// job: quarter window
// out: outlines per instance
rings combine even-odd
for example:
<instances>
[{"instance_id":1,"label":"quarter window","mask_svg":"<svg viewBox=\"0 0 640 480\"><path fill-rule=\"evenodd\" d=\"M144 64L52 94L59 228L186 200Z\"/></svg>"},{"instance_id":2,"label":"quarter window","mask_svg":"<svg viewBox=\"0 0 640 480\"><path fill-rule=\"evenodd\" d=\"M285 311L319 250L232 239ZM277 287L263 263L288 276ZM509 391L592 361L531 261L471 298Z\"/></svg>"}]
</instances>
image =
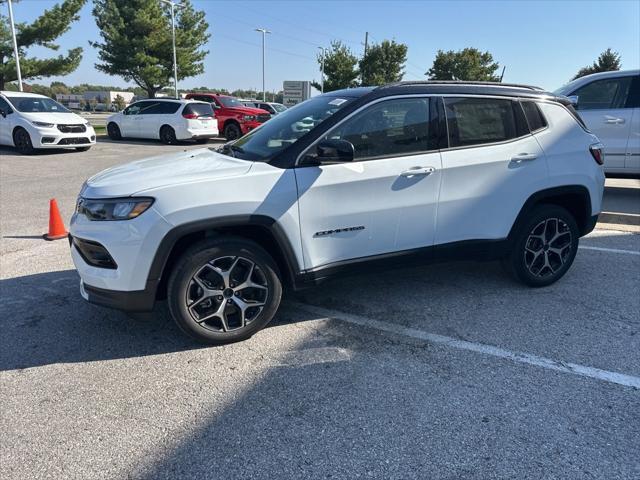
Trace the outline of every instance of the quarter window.
<instances>
[{"instance_id":1,"label":"quarter window","mask_svg":"<svg viewBox=\"0 0 640 480\"><path fill-rule=\"evenodd\" d=\"M507 99L481 98L444 98L449 138L449 147L467 146L505 141L516 138L522 134L521 120L517 116L516 103Z\"/></svg>"},{"instance_id":2,"label":"quarter window","mask_svg":"<svg viewBox=\"0 0 640 480\"><path fill-rule=\"evenodd\" d=\"M349 119L339 126L325 138L346 140L353 144L355 152L354 160L362 160L370 158L408 155L429 150L429 98L407 98L389 100L378 103Z\"/></svg>"},{"instance_id":3,"label":"quarter window","mask_svg":"<svg viewBox=\"0 0 640 480\"><path fill-rule=\"evenodd\" d=\"M621 77L594 81L576 90L571 94L578 96L578 101L577 110L617 109L624 108L628 97L633 77Z\"/></svg>"},{"instance_id":4,"label":"quarter window","mask_svg":"<svg viewBox=\"0 0 640 480\"><path fill-rule=\"evenodd\" d=\"M531 101L523 101L521 102L530 131L534 132L543 128L547 127L547 122L543 115L538 106L535 102Z\"/></svg>"}]
</instances>

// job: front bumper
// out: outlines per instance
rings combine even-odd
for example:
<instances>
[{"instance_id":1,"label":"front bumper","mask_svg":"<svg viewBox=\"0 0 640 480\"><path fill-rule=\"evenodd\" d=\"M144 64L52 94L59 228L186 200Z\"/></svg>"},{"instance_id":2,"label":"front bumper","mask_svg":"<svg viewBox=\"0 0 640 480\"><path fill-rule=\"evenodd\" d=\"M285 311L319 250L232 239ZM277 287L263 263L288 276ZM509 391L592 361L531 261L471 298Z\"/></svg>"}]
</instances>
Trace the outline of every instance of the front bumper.
<instances>
[{"instance_id":1,"label":"front bumper","mask_svg":"<svg viewBox=\"0 0 640 480\"><path fill-rule=\"evenodd\" d=\"M160 242L172 227L164 218L151 207L143 214L133 220L121 221L90 221L82 214L74 214L70 223L70 235L76 238L97 243L104 247L115 263L116 268L107 268L91 265L74 244L71 245L71 257L82 281L83 296L91 302L115 308L126 309L133 311L145 311L153 307L153 302L159 278L150 278L151 265Z\"/></svg>"},{"instance_id":2,"label":"front bumper","mask_svg":"<svg viewBox=\"0 0 640 480\"><path fill-rule=\"evenodd\" d=\"M85 284L82 279L80 282L80 292L82 297L90 303L105 307L128 312L148 312L153 310L155 302L155 294L157 287L157 281L150 281L148 287L143 290L137 291L121 291L102 289Z\"/></svg>"},{"instance_id":3,"label":"front bumper","mask_svg":"<svg viewBox=\"0 0 640 480\"><path fill-rule=\"evenodd\" d=\"M257 121L245 121L240 124L241 130L243 135L257 128L262 125L262 123Z\"/></svg>"},{"instance_id":4,"label":"front bumper","mask_svg":"<svg viewBox=\"0 0 640 480\"><path fill-rule=\"evenodd\" d=\"M71 148L91 146L96 143L96 135L94 129L89 126L85 132L64 133L55 128L38 128L30 132L30 134L34 148Z\"/></svg>"}]
</instances>

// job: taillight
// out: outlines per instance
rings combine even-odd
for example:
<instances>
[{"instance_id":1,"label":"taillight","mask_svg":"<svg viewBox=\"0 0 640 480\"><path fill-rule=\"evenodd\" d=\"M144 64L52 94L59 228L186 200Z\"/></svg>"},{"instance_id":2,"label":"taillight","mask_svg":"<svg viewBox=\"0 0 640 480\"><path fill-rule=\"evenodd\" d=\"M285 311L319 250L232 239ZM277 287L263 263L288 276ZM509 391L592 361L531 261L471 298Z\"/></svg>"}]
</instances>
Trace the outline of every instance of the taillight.
<instances>
[{"instance_id":1,"label":"taillight","mask_svg":"<svg viewBox=\"0 0 640 480\"><path fill-rule=\"evenodd\" d=\"M592 145L589 148L590 152L594 159L599 165L603 165L604 163L604 154L603 145L600 143Z\"/></svg>"},{"instance_id":2,"label":"taillight","mask_svg":"<svg viewBox=\"0 0 640 480\"><path fill-rule=\"evenodd\" d=\"M198 115L194 113L183 113L182 116L187 119L197 119L198 117Z\"/></svg>"}]
</instances>

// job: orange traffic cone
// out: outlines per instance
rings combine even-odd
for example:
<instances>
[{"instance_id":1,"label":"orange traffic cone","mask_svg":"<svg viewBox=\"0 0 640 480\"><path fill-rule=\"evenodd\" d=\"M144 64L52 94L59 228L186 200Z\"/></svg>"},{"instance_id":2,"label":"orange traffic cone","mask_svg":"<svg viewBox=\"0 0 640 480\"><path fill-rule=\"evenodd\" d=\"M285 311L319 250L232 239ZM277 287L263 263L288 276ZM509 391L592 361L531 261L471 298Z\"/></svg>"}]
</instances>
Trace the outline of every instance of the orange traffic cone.
<instances>
[{"instance_id":1,"label":"orange traffic cone","mask_svg":"<svg viewBox=\"0 0 640 480\"><path fill-rule=\"evenodd\" d=\"M46 240L53 240L65 238L68 236L68 232L66 230L58 208L57 203L55 199L50 199L49 229L48 233L44 234L43 237Z\"/></svg>"}]
</instances>

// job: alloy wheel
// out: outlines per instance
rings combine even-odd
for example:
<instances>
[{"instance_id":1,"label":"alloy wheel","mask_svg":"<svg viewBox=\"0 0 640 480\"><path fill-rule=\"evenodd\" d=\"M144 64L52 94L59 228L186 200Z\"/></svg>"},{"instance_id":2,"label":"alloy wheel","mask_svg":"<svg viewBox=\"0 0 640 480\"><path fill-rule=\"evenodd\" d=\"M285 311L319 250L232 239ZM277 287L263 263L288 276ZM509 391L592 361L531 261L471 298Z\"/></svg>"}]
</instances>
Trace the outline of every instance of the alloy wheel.
<instances>
[{"instance_id":1,"label":"alloy wheel","mask_svg":"<svg viewBox=\"0 0 640 480\"><path fill-rule=\"evenodd\" d=\"M548 277L557 274L567 262L570 257L572 250L572 236L570 228L562 219L556 218L549 218L542 221L535 226L530 233L525 243L524 252L524 257L525 265L531 275L535 277Z\"/></svg>"},{"instance_id":2,"label":"alloy wheel","mask_svg":"<svg viewBox=\"0 0 640 480\"><path fill-rule=\"evenodd\" d=\"M187 288L185 301L188 312L201 327L218 332L227 332L243 328L255 320L266 305L269 293L267 278L259 266L255 262L244 257L236 256L223 256L215 259L200 267L191 278Z\"/></svg>"}]
</instances>

